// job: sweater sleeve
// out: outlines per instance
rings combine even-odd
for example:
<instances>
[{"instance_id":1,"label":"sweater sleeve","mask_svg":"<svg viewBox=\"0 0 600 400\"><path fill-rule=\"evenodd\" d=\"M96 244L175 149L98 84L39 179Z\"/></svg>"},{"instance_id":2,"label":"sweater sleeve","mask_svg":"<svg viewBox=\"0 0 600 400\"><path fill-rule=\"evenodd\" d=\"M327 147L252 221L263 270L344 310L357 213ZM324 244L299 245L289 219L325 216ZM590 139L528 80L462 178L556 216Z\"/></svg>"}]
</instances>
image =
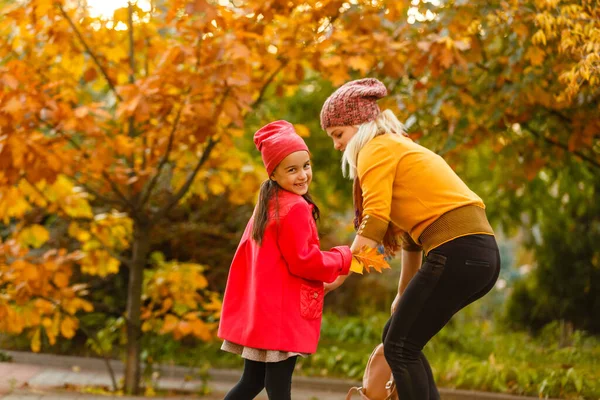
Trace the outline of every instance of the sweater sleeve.
<instances>
[{"instance_id":1,"label":"sweater sleeve","mask_svg":"<svg viewBox=\"0 0 600 400\"><path fill-rule=\"evenodd\" d=\"M291 273L302 278L330 283L334 281L339 275L348 275L352 257L349 246L335 247L329 251L321 251L317 241L310 240L313 234L311 224L314 224L310 206L306 203L298 203L291 208L289 212L280 222L278 241L279 247Z\"/></svg>"},{"instance_id":2,"label":"sweater sleeve","mask_svg":"<svg viewBox=\"0 0 600 400\"><path fill-rule=\"evenodd\" d=\"M363 198L363 209L362 222L357 232L360 235L381 243L390 222L392 194L398 160L387 147L379 143L370 142L359 153L357 171Z\"/></svg>"}]
</instances>

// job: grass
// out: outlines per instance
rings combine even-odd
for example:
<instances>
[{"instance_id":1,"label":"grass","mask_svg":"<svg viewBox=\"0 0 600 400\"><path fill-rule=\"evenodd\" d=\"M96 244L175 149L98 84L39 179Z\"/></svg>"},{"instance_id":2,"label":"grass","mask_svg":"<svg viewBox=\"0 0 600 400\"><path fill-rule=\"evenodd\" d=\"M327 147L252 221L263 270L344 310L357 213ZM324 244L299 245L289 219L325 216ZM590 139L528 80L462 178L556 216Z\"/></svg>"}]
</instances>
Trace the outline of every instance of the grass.
<instances>
[{"instance_id":1,"label":"grass","mask_svg":"<svg viewBox=\"0 0 600 400\"><path fill-rule=\"evenodd\" d=\"M538 337L533 337L524 332L510 332L502 330L489 321L464 321L457 319L435 336L425 349L439 387L444 387L498 392L543 397L595 400L600 398L600 340L577 331L571 339L571 346L559 347L555 339L558 326L550 326ZM372 349L381 341L379 336L387 316L378 314L367 317L356 317L340 318L330 314L324 316L321 342L317 353L298 362L297 373L304 375L334 377L360 380ZM219 368L242 368L242 362L239 357L219 351L220 343L208 343L196 347L191 351L177 353L178 363L193 365L201 360Z\"/></svg>"},{"instance_id":2,"label":"grass","mask_svg":"<svg viewBox=\"0 0 600 400\"><path fill-rule=\"evenodd\" d=\"M576 332L570 337L570 346L562 347L558 346L559 324L550 325L536 338L525 332L508 331L489 320L474 317L467 312L458 315L427 345L424 351L431 364L437 384L442 387L479 390L544 397L596 400L600 399L600 338ZM380 335L387 318L386 314L372 314L367 316L339 317L327 313L323 320L321 339L317 353L298 362L297 373L301 375L331 377L360 380L371 351L380 341ZM174 341L170 335L145 335L144 340L143 360L151 363L161 363L183 365L193 367L200 377L204 375L208 367L241 369L244 364L239 357L220 350L220 342L198 343L192 340ZM82 354L74 347L67 348L61 345L63 354Z\"/></svg>"}]
</instances>

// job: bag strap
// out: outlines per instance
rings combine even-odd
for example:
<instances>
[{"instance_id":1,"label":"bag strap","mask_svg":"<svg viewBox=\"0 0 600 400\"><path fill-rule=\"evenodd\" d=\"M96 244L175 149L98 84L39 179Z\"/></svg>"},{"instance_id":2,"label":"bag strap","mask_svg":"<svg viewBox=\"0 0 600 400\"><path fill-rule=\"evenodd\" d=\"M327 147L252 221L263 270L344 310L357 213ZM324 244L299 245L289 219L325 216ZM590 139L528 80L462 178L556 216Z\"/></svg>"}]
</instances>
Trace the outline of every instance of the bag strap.
<instances>
[{"instance_id":1,"label":"bag strap","mask_svg":"<svg viewBox=\"0 0 600 400\"><path fill-rule=\"evenodd\" d=\"M346 397L346 400L351 400L353 396L353 393L357 393L362 397L360 398L366 400L370 400L369 398L364 395L362 387L352 387L349 391Z\"/></svg>"},{"instance_id":2,"label":"bag strap","mask_svg":"<svg viewBox=\"0 0 600 400\"><path fill-rule=\"evenodd\" d=\"M392 379L386 384L386 388L391 391L389 397L386 398L386 400L393 400L398 398L397 390L396 387L395 382L392 377Z\"/></svg>"}]
</instances>

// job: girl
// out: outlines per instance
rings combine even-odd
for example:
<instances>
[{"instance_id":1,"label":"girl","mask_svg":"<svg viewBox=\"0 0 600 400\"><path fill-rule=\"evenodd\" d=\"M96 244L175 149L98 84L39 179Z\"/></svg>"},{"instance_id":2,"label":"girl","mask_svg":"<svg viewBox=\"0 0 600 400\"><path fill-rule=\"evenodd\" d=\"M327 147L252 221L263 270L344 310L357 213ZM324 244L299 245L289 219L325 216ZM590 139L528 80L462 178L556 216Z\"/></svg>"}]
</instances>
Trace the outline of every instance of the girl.
<instances>
[{"instance_id":1,"label":"girl","mask_svg":"<svg viewBox=\"0 0 600 400\"><path fill-rule=\"evenodd\" d=\"M429 363L421 351L426 343L445 326L454 314L492 289L498 277L500 266L499 252L492 229L487 220L483 201L467 187L440 156L415 143L405 135L403 126L389 109L381 113L376 101L388 94L385 86L376 79L363 79L344 84L326 100L321 112L321 126L333 140L335 149L343 151L343 172L354 180L354 195L357 235L351 248L374 247L382 243L388 253L392 254L402 246L402 267L397 295L392 305L392 316L386 325L383 336L384 354L392 370L400 400L427 400L440 398ZM347 277L343 276L325 288L328 292L340 286ZM422 265L423 252L426 260Z\"/></svg>"},{"instance_id":2,"label":"girl","mask_svg":"<svg viewBox=\"0 0 600 400\"><path fill-rule=\"evenodd\" d=\"M218 335L224 341L222 349L240 355L245 359L243 375L238 383L226 396L225 400L253 399L265 386L270 400L290 400L292 375L298 354L304 356L316 352L320 331L324 292L323 282L333 282L338 276L348 274L352 258L349 246L336 247L329 251L321 251L315 222L319 217L319 210L309 196L308 189L312 179L312 173L308 148L291 124L285 121L275 121L255 132L254 141L261 154L269 179L262 184L257 205L244 233L232 263L225 292Z\"/></svg>"}]
</instances>

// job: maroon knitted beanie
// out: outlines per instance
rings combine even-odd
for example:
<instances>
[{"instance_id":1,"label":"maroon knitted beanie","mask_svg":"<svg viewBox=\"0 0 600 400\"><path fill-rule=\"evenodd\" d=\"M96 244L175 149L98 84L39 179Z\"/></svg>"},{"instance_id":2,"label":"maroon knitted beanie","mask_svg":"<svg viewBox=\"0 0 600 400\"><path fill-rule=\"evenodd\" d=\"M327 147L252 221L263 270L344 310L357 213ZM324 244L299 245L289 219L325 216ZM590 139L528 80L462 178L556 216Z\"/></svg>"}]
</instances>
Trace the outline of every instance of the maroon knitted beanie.
<instances>
[{"instance_id":1,"label":"maroon knitted beanie","mask_svg":"<svg viewBox=\"0 0 600 400\"><path fill-rule=\"evenodd\" d=\"M339 87L325 102L320 113L321 126L324 130L329 127L336 126L346 126L357 125L374 120L382 112L375 101L387 95L387 90L384 84L375 78L366 78L349 82Z\"/></svg>"}]
</instances>

